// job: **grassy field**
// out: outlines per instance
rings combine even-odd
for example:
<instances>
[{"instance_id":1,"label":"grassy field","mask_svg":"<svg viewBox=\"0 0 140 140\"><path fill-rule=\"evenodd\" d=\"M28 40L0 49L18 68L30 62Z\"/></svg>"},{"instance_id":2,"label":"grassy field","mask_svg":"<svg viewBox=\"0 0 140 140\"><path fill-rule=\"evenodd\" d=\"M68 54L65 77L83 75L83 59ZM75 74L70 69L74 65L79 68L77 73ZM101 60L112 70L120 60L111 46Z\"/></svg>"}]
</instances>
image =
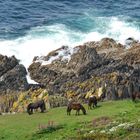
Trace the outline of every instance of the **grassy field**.
<instances>
[{"instance_id":1,"label":"grassy field","mask_svg":"<svg viewBox=\"0 0 140 140\"><path fill-rule=\"evenodd\" d=\"M140 139L140 103L134 103L130 100L125 100L121 101L113 101L103 102L99 103L99 107L92 110L88 110L86 104L85 107L87 111L87 115L83 115L75 116L75 111L72 111L71 116L66 116L66 107L57 108L51 109L45 113L36 113L30 116L26 113L20 114L0 116L0 140L79 140L106 139L133 139Z\"/></svg>"}]
</instances>

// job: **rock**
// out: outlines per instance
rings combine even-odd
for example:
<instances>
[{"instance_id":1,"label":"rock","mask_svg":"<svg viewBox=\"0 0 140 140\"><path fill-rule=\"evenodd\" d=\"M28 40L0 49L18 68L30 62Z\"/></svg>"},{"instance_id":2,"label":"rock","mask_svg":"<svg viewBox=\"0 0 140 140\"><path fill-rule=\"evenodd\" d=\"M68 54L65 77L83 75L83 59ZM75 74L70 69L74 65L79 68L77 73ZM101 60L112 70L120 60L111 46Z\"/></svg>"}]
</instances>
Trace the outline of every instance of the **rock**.
<instances>
[{"instance_id":1,"label":"rock","mask_svg":"<svg viewBox=\"0 0 140 140\"><path fill-rule=\"evenodd\" d=\"M138 41L138 40L133 39L135 38L130 37L125 40L125 44L128 48L129 45L129 47L134 44L139 42Z\"/></svg>"},{"instance_id":2,"label":"rock","mask_svg":"<svg viewBox=\"0 0 140 140\"><path fill-rule=\"evenodd\" d=\"M125 48L122 44L118 43L116 43L116 41L110 38L104 38L99 41L97 42L90 42L84 43L90 47L95 48L98 54L105 54L103 55L107 58L111 58L119 60L118 59L120 58L118 54L121 52L123 52L124 48Z\"/></svg>"},{"instance_id":3,"label":"rock","mask_svg":"<svg viewBox=\"0 0 140 140\"><path fill-rule=\"evenodd\" d=\"M69 92L70 93L80 94L84 94L92 89L93 87L98 90L98 89L106 84L106 98L109 99L128 98L134 90L139 90L140 80L140 46L139 42L133 44L131 48L127 49L122 45L118 43L114 40L109 38L105 38L100 41L96 42L88 42L83 45L77 46L71 50L68 46L63 46L60 48L51 52L46 56L39 57L35 57L32 64L29 66L28 70L32 79L39 83L44 85L51 95L57 93L64 95ZM134 89L133 91L132 86L127 83L132 83L133 82Z\"/></svg>"},{"instance_id":4,"label":"rock","mask_svg":"<svg viewBox=\"0 0 140 140\"><path fill-rule=\"evenodd\" d=\"M15 67L19 62L20 61L16 59L15 56L10 57L4 56L0 54L0 77L5 73Z\"/></svg>"},{"instance_id":5,"label":"rock","mask_svg":"<svg viewBox=\"0 0 140 140\"><path fill-rule=\"evenodd\" d=\"M16 59L15 56L9 57L1 55L0 56L0 93L3 94L7 93L11 91L18 91L27 90L29 87L26 77L27 73L25 67L23 65L19 64L19 60Z\"/></svg>"}]
</instances>

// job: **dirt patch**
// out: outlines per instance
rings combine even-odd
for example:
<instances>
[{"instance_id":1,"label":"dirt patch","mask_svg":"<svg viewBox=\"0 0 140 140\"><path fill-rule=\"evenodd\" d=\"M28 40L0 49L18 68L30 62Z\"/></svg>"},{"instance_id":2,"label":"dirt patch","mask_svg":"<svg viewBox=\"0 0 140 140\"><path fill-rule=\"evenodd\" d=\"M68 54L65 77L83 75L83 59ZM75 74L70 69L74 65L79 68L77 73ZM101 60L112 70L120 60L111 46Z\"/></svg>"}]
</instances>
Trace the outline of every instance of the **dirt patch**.
<instances>
[{"instance_id":1,"label":"dirt patch","mask_svg":"<svg viewBox=\"0 0 140 140\"><path fill-rule=\"evenodd\" d=\"M104 117L96 118L92 121L92 125L97 127L98 126L106 125L112 122L112 119L106 116L102 116Z\"/></svg>"}]
</instances>

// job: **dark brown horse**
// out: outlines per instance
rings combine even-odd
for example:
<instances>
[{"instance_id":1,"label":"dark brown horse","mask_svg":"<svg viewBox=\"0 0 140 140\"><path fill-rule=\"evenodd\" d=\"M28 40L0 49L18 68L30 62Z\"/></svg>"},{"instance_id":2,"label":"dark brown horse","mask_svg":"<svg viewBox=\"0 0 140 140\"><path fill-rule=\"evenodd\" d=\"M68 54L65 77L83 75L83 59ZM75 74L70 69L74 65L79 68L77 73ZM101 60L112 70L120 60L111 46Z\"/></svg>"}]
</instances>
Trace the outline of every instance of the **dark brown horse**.
<instances>
[{"instance_id":1,"label":"dark brown horse","mask_svg":"<svg viewBox=\"0 0 140 140\"><path fill-rule=\"evenodd\" d=\"M40 109L43 114L44 110L46 110L45 104L44 100L39 100L41 101L38 101L34 103L30 103L27 107L27 111L29 115L33 114L33 109L41 108Z\"/></svg>"},{"instance_id":2,"label":"dark brown horse","mask_svg":"<svg viewBox=\"0 0 140 140\"><path fill-rule=\"evenodd\" d=\"M134 101L135 102L137 97L139 100L140 98L140 92L133 92L132 95L132 101Z\"/></svg>"},{"instance_id":3,"label":"dark brown horse","mask_svg":"<svg viewBox=\"0 0 140 140\"><path fill-rule=\"evenodd\" d=\"M93 97L89 97L88 102L88 109L92 109L92 107L95 108L93 107L97 107L97 100L96 96L91 96Z\"/></svg>"},{"instance_id":4,"label":"dark brown horse","mask_svg":"<svg viewBox=\"0 0 140 140\"><path fill-rule=\"evenodd\" d=\"M72 109L75 110L76 110L76 114L74 115L79 115L80 110L82 110L83 114L86 115L86 111L84 107L82 107L84 106L79 103L73 102L72 102L68 104L67 109L67 115L70 115Z\"/></svg>"}]
</instances>

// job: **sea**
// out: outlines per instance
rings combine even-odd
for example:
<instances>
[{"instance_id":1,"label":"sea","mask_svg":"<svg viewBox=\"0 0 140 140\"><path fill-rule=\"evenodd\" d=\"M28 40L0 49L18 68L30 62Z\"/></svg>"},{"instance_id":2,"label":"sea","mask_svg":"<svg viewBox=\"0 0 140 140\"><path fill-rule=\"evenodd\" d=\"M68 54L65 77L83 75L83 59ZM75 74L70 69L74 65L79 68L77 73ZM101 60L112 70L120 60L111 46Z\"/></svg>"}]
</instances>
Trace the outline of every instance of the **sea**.
<instances>
[{"instance_id":1,"label":"sea","mask_svg":"<svg viewBox=\"0 0 140 140\"><path fill-rule=\"evenodd\" d=\"M105 37L109 37L123 44L128 37L132 37L136 39L136 40L140 40L140 0L0 0L0 54L10 56L15 55L16 58L20 60L20 63L24 65L27 69L32 62L34 56L38 56L47 55L51 51L60 47L63 45L67 45L71 47L82 44L89 41L98 41Z\"/></svg>"}]
</instances>

